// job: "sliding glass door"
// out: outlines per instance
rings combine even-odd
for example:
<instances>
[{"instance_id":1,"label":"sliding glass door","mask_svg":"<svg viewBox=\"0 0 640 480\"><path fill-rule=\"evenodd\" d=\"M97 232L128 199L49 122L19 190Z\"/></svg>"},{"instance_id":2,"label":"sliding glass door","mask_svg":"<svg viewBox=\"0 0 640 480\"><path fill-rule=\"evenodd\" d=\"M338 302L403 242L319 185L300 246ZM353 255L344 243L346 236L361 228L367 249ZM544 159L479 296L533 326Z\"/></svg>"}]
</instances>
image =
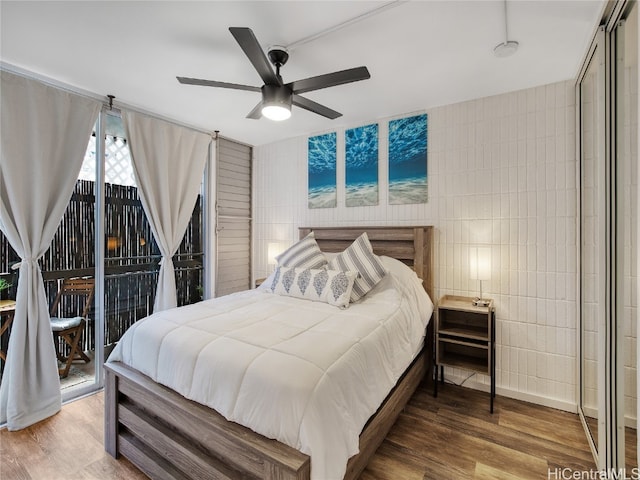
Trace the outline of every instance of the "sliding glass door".
<instances>
[{"instance_id":1,"label":"sliding glass door","mask_svg":"<svg viewBox=\"0 0 640 480\"><path fill-rule=\"evenodd\" d=\"M103 282L104 314L104 344L106 358L125 331L134 323L152 313L155 297L161 258L160 250L155 240L140 199L127 138L119 112L107 110L104 114L104 220L102 224L104 231L104 278ZM200 301L203 291L203 203L201 194L197 201L182 242L173 259L176 277L177 299L179 306Z\"/></svg>"},{"instance_id":2,"label":"sliding glass door","mask_svg":"<svg viewBox=\"0 0 640 480\"><path fill-rule=\"evenodd\" d=\"M68 372L61 374L62 397L65 401L101 388L103 382L102 365L117 342L132 324L152 313L154 303L161 256L140 200L127 139L119 111L104 106L89 140L83 164L66 211L48 250L40 261L49 305L53 305L56 295L65 280L82 278L95 285L79 347L89 360L72 362ZM178 306L202 300L204 280L204 192L198 198L181 244L173 258L176 280ZM0 231L0 278L9 288L0 288L0 301L13 301L18 274L11 267L19 258ZM57 316L68 318L82 315L84 298L72 296L64 298L56 309ZM61 338L55 343L62 360L69 352L69 347ZM0 352L6 351L11 328L0 334ZM4 368L4 360L0 354L0 381Z\"/></svg>"}]
</instances>

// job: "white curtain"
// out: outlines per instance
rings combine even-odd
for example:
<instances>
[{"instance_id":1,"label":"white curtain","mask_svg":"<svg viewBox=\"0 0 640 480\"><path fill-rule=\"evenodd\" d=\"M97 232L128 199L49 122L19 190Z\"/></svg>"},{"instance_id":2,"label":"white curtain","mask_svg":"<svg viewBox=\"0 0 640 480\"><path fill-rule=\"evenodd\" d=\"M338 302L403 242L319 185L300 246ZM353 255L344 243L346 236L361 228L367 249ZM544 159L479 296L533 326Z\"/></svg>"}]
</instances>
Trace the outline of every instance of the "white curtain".
<instances>
[{"instance_id":1,"label":"white curtain","mask_svg":"<svg viewBox=\"0 0 640 480\"><path fill-rule=\"evenodd\" d=\"M17 291L17 303L0 390L0 422L7 422L8 430L18 430L55 414L61 407L60 385L50 323L49 308L38 260L47 251L69 201L81 167L89 138L100 108L99 102L63 91L23 77L2 71L0 93L1 109L0 154L0 223L9 242L21 258Z\"/></svg>"},{"instance_id":2,"label":"white curtain","mask_svg":"<svg viewBox=\"0 0 640 480\"><path fill-rule=\"evenodd\" d=\"M203 177L211 136L140 114L131 112L121 112L129 144L139 196L162 255L154 308L156 312L177 306L177 301L174 268L172 258L181 242L193 211Z\"/></svg>"}]
</instances>

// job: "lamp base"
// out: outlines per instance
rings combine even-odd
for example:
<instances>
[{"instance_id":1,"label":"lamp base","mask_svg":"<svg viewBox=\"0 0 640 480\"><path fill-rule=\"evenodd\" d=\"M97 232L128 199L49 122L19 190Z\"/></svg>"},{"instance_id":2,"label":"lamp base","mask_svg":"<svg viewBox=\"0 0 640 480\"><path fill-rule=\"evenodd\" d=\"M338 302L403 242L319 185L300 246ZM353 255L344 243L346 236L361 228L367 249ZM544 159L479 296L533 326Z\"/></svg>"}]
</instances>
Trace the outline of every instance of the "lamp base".
<instances>
[{"instance_id":1,"label":"lamp base","mask_svg":"<svg viewBox=\"0 0 640 480\"><path fill-rule=\"evenodd\" d=\"M472 305L478 307L485 307L489 306L491 302L490 300L482 299L478 297L477 297L472 301Z\"/></svg>"}]
</instances>

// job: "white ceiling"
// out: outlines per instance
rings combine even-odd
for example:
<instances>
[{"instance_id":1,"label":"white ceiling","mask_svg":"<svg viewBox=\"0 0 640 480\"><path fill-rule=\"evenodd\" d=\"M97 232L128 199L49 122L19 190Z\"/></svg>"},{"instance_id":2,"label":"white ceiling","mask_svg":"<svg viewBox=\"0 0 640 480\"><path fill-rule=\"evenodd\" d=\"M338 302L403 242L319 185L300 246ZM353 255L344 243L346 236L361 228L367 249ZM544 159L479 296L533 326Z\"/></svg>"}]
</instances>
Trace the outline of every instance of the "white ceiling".
<instances>
[{"instance_id":1,"label":"white ceiling","mask_svg":"<svg viewBox=\"0 0 640 480\"><path fill-rule=\"evenodd\" d=\"M304 94L311 99L343 113L343 117L332 121L293 106L292 118L284 122L245 119L246 114L260 101L260 93L178 84L176 75L260 86L262 81L229 32L228 26L250 27L265 49L272 44L288 45L390 3L363 1L156 2L78 1L56 2L0 1L0 58L2 62L97 94L114 94L117 100L209 131L220 130L223 136L256 145L404 113L574 78L603 8L603 0L508 1L509 39L520 42L520 50L510 58L495 58L492 48L504 40L503 1L399 1L383 11L294 48L282 73L285 82L362 65L368 66L372 79Z\"/></svg>"}]
</instances>

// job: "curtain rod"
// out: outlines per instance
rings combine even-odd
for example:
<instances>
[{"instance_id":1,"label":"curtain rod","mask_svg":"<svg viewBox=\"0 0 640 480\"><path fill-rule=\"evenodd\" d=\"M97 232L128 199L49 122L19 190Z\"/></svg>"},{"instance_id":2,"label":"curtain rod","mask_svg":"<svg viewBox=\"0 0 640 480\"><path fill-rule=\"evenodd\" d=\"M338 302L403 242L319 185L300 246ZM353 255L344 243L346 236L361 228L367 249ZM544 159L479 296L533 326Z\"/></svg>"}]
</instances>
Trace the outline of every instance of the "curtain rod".
<instances>
[{"instance_id":1,"label":"curtain rod","mask_svg":"<svg viewBox=\"0 0 640 480\"><path fill-rule=\"evenodd\" d=\"M0 61L0 70L4 71L38 81L46 85L71 93L95 100L102 103L103 107L109 109L109 101L106 95L100 95L93 92L70 85L40 74ZM216 138L215 132L204 130L195 126L180 122L153 112L129 105L117 100L118 106L113 105L112 110L119 111L122 109L142 114L165 121L172 124L190 129L210 136Z\"/></svg>"}]
</instances>

